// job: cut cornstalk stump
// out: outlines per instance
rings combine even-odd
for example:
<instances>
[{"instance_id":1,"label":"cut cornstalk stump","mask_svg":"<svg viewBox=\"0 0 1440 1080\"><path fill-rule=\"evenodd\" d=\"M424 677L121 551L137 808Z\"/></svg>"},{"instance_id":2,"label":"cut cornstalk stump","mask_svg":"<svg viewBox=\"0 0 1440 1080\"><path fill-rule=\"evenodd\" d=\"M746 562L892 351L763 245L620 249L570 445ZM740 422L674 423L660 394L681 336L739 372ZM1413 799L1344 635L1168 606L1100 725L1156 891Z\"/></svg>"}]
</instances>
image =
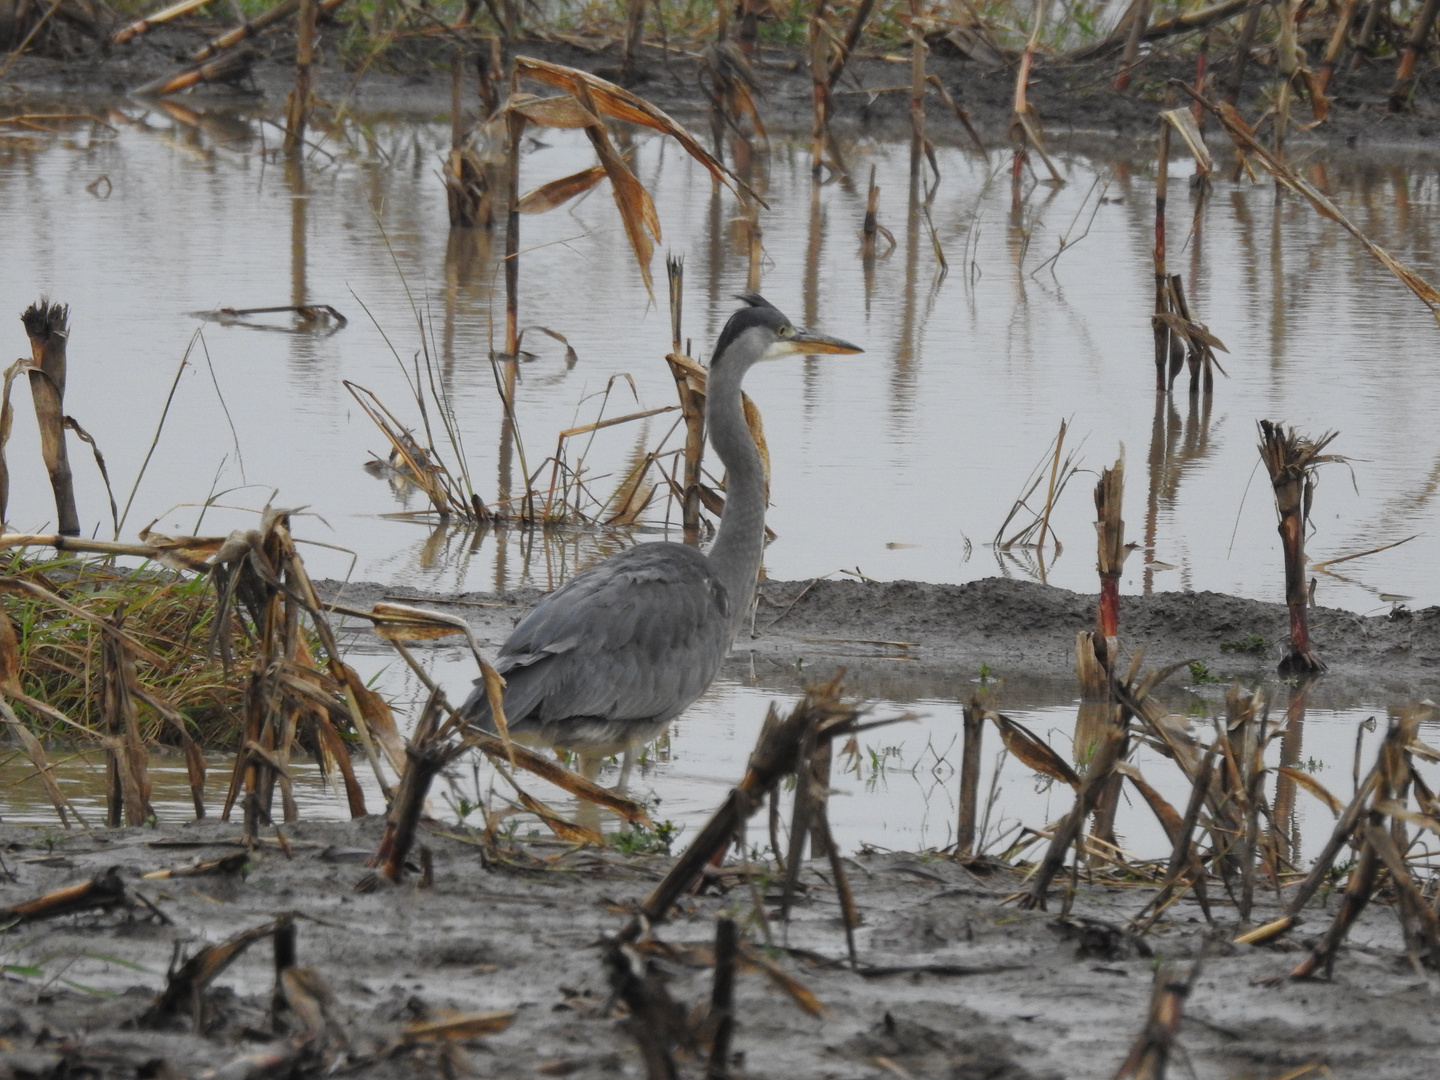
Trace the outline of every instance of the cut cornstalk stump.
<instances>
[{"instance_id":1,"label":"cut cornstalk stump","mask_svg":"<svg viewBox=\"0 0 1440 1080\"><path fill-rule=\"evenodd\" d=\"M973 856L978 808L982 743L986 713L985 703L979 695L973 695L963 706L962 760L960 772L960 793L957 831L956 854L961 858Z\"/></svg>"},{"instance_id":2,"label":"cut cornstalk stump","mask_svg":"<svg viewBox=\"0 0 1440 1080\"><path fill-rule=\"evenodd\" d=\"M712 1031L711 1051L706 1074L707 1080L727 1080L730 1076L730 1053L735 1025L734 1011L734 988L738 950L738 930L734 919L723 917L717 921L714 954L715 961L713 986L708 1024Z\"/></svg>"},{"instance_id":3,"label":"cut cornstalk stump","mask_svg":"<svg viewBox=\"0 0 1440 1080\"><path fill-rule=\"evenodd\" d=\"M1163 965L1156 971L1147 1020L1125 1061L1115 1075L1115 1080L1163 1080L1183 1015L1183 1007L1199 973L1201 965L1198 959L1184 977L1169 965Z\"/></svg>"},{"instance_id":4,"label":"cut cornstalk stump","mask_svg":"<svg viewBox=\"0 0 1440 1080\"><path fill-rule=\"evenodd\" d=\"M613 995L627 1006L629 1014L626 1025L639 1047L649 1080L674 1080L678 1076L674 1056L675 1049L692 1050L695 1042L685 1007L671 996L659 975L649 970L644 957L627 944L612 940L606 945L603 955Z\"/></svg>"},{"instance_id":5,"label":"cut cornstalk stump","mask_svg":"<svg viewBox=\"0 0 1440 1080\"><path fill-rule=\"evenodd\" d=\"M311 68L314 58L318 0L300 0L297 17L296 53L295 57L296 77L294 86L287 100L284 153L293 153L303 144L311 100Z\"/></svg>"},{"instance_id":6,"label":"cut cornstalk stump","mask_svg":"<svg viewBox=\"0 0 1440 1080\"><path fill-rule=\"evenodd\" d=\"M203 1027L204 997L205 988L254 943L276 933L278 919L241 932L224 942L204 947L187 961L169 972L165 988L135 1023L142 1030L155 1030L167 1026L171 1019L182 1011L189 1011L197 1031Z\"/></svg>"},{"instance_id":7,"label":"cut cornstalk stump","mask_svg":"<svg viewBox=\"0 0 1440 1080\"><path fill-rule=\"evenodd\" d=\"M1126 555L1124 536L1124 523L1121 517L1123 507L1124 457L1118 459L1113 467L1102 471L1095 493L1097 515L1096 526L1098 537L1098 569L1100 584L1096 629L1103 637L1115 637L1118 633L1119 603L1119 583Z\"/></svg>"},{"instance_id":8,"label":"cut cornstalk stump","mask_svg":"<svg viewBox=\"0 0 1440 1080\"><path fill-rule=\"evenodd\" d=\"M1388 99L1388 111L1394 113L1406 111L1409 107L1411 95L1414 89L1417 60L1425 51L1440 10L1440 0L1427 0L1413 22L1397 71L1396 79Z\"/></svg>"},{"instance_id":9,"label":"cut cornstalk stump","mask_svg":"<svg viewBox=\"0 0 1440 1080\"><path fill-rule=\"evenodd\" d=\"M57 509L57 531L64 536L77 536L80 531L71 470L66 449L63 401L67 377L68 306L42 300L27 309L21 317L31 346L32 356L29 377L44 461L48 471Z\"/></svg>"},{"instance_id":10,"label":"cut cornstalk stump","mask_svg":"<svg viewBox=\"0 0 1440 1080\"><path fill-rule=\"evenodd\" d=\"M782 718L775 706L770 708L741 783L734 788L643 903L638 914L618 935L617 941L631 942L667 918L676 901L700 879L706 865L723 855L741 827L784 778L808 766L803 755L807 739L814 745L895 721L888 719L861 723L858 708L840 698L839 675L830 683L810 687L788 716Z\"/></svg>"},{"instance_id":11,"label":"cut cornstalk stump","mask_svg":"<svg viewBox=\"0 0 1440 1080\"><path fill-rule=\"evenodd\" d=\"M432 694L406 747L406 768L387 817L386 825L375 861L378 876L389 883L397 884L401 881L409 854L414 842L430 785L441 770L464 750L464 743L450 738L449 726L441 723L443 711L438 694ZM369 882L362 882L362 890Z\"/></svg>"},{"instance_id":12,"label":"cut cornstalk stump","mask_svg":"<svg viewBox=\"0 0 1440 1080\"><path fill-rule=\"evenodd\" d=\"M1336 455L1326 455L1323 451L1339 434L1331 431L1313 441L1280 424L1262 419L1259 423L1261 437L1260 452L1270 477L1275 499L1285 567L1286 598L1290 623L1291 651L1280 661L1279 672L1286 675L1324 672L1325 666L1312 649L1308 624L1308 591L1303 537L1309 520L1318 466L1343 459Z\"/></svg>"}]
</instances>

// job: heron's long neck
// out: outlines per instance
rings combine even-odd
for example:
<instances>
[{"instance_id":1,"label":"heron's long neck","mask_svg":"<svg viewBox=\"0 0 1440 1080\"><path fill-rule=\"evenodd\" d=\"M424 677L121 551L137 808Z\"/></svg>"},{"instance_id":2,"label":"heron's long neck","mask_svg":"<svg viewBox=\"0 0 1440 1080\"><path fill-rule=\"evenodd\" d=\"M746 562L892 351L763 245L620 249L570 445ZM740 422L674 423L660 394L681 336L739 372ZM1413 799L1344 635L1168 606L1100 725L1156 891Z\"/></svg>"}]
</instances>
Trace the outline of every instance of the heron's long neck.
<instances>
[{"instance_id":1,"label":"heron's long neck","mask_svg":"<svg viewBox=\"0 0 1440 1080\"><path fill-rule=\"evenodd\" d=\"M726 500L717 537L709 553L710 567L725 585L732 602L732 634L737 633L744 622L752 600L763 552L766 485L762 460L744 418L739 373L723 369L711 371L707 389L707 421L710 441L726 470Z\"/></svg>"}]
</instances>

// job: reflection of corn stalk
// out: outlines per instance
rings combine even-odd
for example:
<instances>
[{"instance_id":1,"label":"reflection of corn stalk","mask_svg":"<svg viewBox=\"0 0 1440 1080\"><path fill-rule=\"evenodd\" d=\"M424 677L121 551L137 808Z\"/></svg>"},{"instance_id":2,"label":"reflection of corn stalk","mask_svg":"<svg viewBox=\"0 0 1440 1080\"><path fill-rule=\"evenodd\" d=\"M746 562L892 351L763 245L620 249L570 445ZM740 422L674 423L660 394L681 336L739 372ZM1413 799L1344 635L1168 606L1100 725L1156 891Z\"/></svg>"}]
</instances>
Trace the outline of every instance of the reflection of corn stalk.
<instances>
[{"instance_id":1,"label":"reflection of corn stalk","mask_svg":"<svg viewBox=\"0 0 1440 1080\"><path fill-rule=\"evenodd\" d=\"M1214 115L1229 134L1242 155L1251 155L1284 186L1305 198L1320 215L1337 223L1353 236L1367 251L1420 299L1440 323L1440 292L1416 272L1370 239L1340 211L1330 199L1279 160L1256 139L1253 132L1231 105L1217 105L1180 83L1205 108Z\"/></svg>"}]
</instances>

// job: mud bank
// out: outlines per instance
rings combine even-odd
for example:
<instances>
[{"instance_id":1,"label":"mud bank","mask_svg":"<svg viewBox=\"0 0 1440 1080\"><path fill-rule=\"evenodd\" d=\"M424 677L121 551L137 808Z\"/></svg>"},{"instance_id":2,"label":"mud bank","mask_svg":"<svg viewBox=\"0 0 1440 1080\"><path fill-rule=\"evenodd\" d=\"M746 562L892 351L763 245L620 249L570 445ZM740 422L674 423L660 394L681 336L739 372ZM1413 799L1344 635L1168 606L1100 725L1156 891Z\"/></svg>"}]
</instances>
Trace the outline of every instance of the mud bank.
<instances>
[{"instance_id":1,"label":"mud bank","mask_svg":"<svg viewBox=\"0 0 1440 1080\"><path fill-rule=\"evenodd\" d=\"M241 852L238 825L199 825L61 834L58 830L1 828L7 905L116 869L130 900L107 910L10 928L3 942L7 967L0 1002L0 1076L464 1075L613 1077L645 1075L634 1041L609 1005L602 940L620 929L669 862L661 857L523 843L484 866L473 835L432 829L421 836L433 856L434 884L355 892L381 822L285 826L288 855L271 838L237 874L151 880L140 875ZM735 1075L866 1078L891 1075L966 1080L1111 1077L1143 1026L1156 960L1176 960L1183 972L1203 947L1208 951L1178 1032L1184 1059L1198 1078L1298 1076L1301 1065L1327 1065L1339 1077L1409 1078L1428 1074L1440 1049L1440 1027L1427 981L1406 963L1396 919L1372 905L1342 949L1332 981L1254 986L1251 981L1286 973L1298 959L1298 940L1260 948L1234 945L1234 911L1213 900L1216 926L1187 903L1176 905L1142 942L1119 928L1151 895L1152 887L1081 886L1068 919L1001 903L1020 879L1008 870L968 868L943 857L865 855L849 862L863 923L857 940L860 970L849 970L834 892L817 864L802 875L803 890L788 935L777 922L771 959L824 1009L808 1014L778 980L756 971L739 975L736 996ZM269 939L259 941L212 983L199 1032L185 1009L175 1018L136 1029L163 985L175 948L201 948L292 912L299 932L296 963L330 994L327 1033L300 1053L277 1031ZM711 974L701 951L713 941L716 915L734 915L758 946L757 904L773 918L779 890L763 875L728 866L706 894L688 899L656 936L648 961L665 973L669 993L687 1008L709 1002ZM515 1010L514 1022L500 1034L442 1043L413 1038L414 1025L456 1013ZM1295 939L1319 933L1334 912L1315 907ZM289 1058L289 1069L260 1068L267 1053ZM278 1030L294 1033L297 1017L282 1008ZM682 1063L682 1075L700 1075L704 1056Z\"/></svg>"},{"instance_id":2,"label":"mud bank","mask_svg":"<svg viewBox=\"0 0 1440 1080\"><path fill-rule=\"evenodd\" d=\"M1151 140L1169 79L1194 79L1194 61L1158 52L1140 63L1129 92L1113 91L1116 61L1038 62L1028 93L1047 131L1061 140L1096 136ZM228 23L200 21L157 29L123 46L91 49L89 54L67 59L21 56L7 74L5 91L10 98L109 101L186 65L189 53L230 28ZM321 49L315 76L320 102L353 113L386 113L423 117L449 114L451 45L416 40L389 49L362 73L348 69L335 44L346 32L335 23L321 27ZM1394 75L1386 64L1347 74L1332 86L1332 111L1326 123L1293 132L1286 144L1331 147L1340 152L1398 148L1435 153L1434 135L1440 131L1440 74L1422 70L1409 112L1392 116L1385 110ZM909 58L857 55L852 59L834 97L833 122L837 133L885 138L909 137ZM1014 92L1014 72L969 61L938 40L926 62L994 149L1007 147ZM287 32L252 41L257 58L248 76L237 84L203 86L172 99L196 105L281 110L294 80L294 41ZM666 50L647 43L632 89L694 127L708 129L708 99L701 85L702 63L694 49L678 44ZM809 134L812 114L812 85L802 50L761 48L754 64L764 122L776 134ZM619 49L599 38L583 46L551 38L518 42L515 51L619 79ZM1269 107L1275 76L1266 66L1251 63L1239 105L1246 116L1258 116ZM928 105L927 134L943 142L967 144L963 128L947 107L932 95ZM1229 141L1212 132L1217 147Z\"/></svg>"},{"instance_id":3,"label":"mud bank","mask_svg":"<svg viewBox=\"0 0 1440 1080\"><path fill-rule=\"evenodd\" d=\"M1096 597L1020 580L992 578L961 585L841 580L763 582L752 634L737 639L726 674L777 689L794 689L843 665L863 693L899 700L967 696L982 670L1035 700L1073 700L1075 635L1094 626ZM1143 647L1146 668L1198 661L1221 682L1271 680L1289 639L1285 606L1214 593L1167 592L1121 598L1121 645L1130 655ZM1378 694L1392 700L1420 700L1440 694L1440 607L1369 616L1320 607L1310 613L1317 653L1331 667L1312 692L1311 703L1332 708ZM463 602L443 609L470 619L483 646L498 647L540 592L529 590L503 594L474 593L437 598ZM426 595L413 589L328 581L319 583L323 595L352 606L367 606L386 596L423 604Z\"/></svg>"}]
</instances>

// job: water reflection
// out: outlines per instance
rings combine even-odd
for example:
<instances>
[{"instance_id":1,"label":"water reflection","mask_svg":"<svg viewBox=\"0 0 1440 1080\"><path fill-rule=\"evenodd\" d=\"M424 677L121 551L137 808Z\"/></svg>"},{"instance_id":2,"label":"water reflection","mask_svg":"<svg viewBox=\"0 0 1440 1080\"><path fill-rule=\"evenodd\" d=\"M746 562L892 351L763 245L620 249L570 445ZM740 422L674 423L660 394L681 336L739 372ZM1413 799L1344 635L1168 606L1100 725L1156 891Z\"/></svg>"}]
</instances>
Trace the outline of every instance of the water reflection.
<instances>
[{"instance_id":1,"label":"water reflection","mask_svg":"<svg viewBox=\"0 0 1440 1080\"><path fill-rule=\"evenodd\" d=\"M920 719L862 735L851 748L837 748L832 775L831 822L838 845L848 853L867 845L901 851L946 847L956 839L962 707L956 697L900 696L874 701L875 716L914 712ZM1257 687L1273 701L1266 723L1271 732L1284 725L1266 751L1264 789L1273 813L1262 838L1286 862L1304 869L1333 831L1333 814L1308 788L1320 787L1347 802L1381 747L1375 714L1399 717L1413 704L1327 700L1323 684ZM682 844L692 836L740 776L771 702L786 708L796 699L795 676L777 672L759 679L723 678L639 759L630 790L653 807L652 816L678 825ZM996 852L1014 840L1021 826L1039 830L1070 809L1073 795L1065 785L1052 785L1003 752L991 727L984 734L980 791L986 796L977 848ZM1065 755L1078 712L1075 690L1058 686L1030 697L1007 687L993 704ZM105 756L101 750L75 752L58 746L50 751L58 785L91 825L101 823L105 812ZM23 754L0 757L0 821L57 826L55 814ZM432 796L441 817L453 821L461 804L504 809L510 788L496 784L484 763L462 761L439 780ZM1165 830L1145 801L1128 792L1114 805L1114 833L1119 847L1137 858L1164 857L1171 849ZM298 820L338 820L350 816L343 793L308 760L289 763ZM188 821L194 817L184 762L178 755L157 754L151 759L152 803L164 822ZM428 690L388 654L359 652L350 656L363 679L379 676L399 715L417 715ZM1141 743L1130 758L1144 780L1177 810L1185 808L1191 790L1173 761ZM1163 694L1171 711L1188 718L1201 743L1208 743L1225 715L1224 701L1172 687ZM473 662L458 652L435 653L430 670L443 683L459 689L473 672ZM216 815L227 790L234 759L218 754L209 760L205 804ZM569 816L579 811L567 797L527 775L526 790ZM384 805L376 780L367 768L355 769L371 808ZM1427 711L1420 736L1432 746L1440 735L1440 723ZM619 761L602 764L601 782L616 783ZM1433 789L1435 765L1416 761ZM601 818L602 829L616 832L619 822Z\"/></svg>"},{"instance_id":2,"label":"water reflection","mask_svg":"<svg viewBox=\"0 0 1440 1080\"><path fill-rule=\"evenodd\" d=\"M1112 150L1091 157L1056 146L1066 185L1005 184L1009 153L985 157L947 145L936 126L939 185L910 184L907 145L858 138L843 148L848 164L903 200L882 203L881 220L907 217L894 259L862 259L856 244L864 194L844 179L815 184L804 148L776 139L767 153L736 140L726 151L771 206L745 205L656 137L622 132L655 198L670 249L690 256L685 306L693 353L704 357L737 291L758 285L780 307L867 346L865 362L773 366L756 383L773 462L770 576L798 579L861 563L868 576L956 581L993 570L959 561L960 535L991 535L1058 417L1070 416L1089 447L1149 444L1150 490L1135 489L1129 519L1145 522L1145 559L1128 572L1125 589L1208 588L1279 599L1270 508L1243 492L1255 458L1250 424L1261 413L1310 429L1339 428L1359 489L1324 488L1312 548L1317 559L1369 549L1419 531L1423 537L1321 577L1320 601L1372 610L1384 595L1440 601L1433 492L1440 474L1440 372L1411 358L1434 328L1424 310L1345 235L1269 185L1218 179L1209 198L1174 192L1175 218L1189 221L1184 258L1191 309L1231 349L1213 401L1167 403L1157 415L1151 395L1151 161ZM360 558L360 575L397 574L413 583L458 581L454 545L373 523L395 497L357 470L378 441L337 386L351 377L400 410L411 407L403 373L425 348L456 411L474 484L489 503L525 497L520 448L531 473L585 398L621 371L633 377L641 409L673 403L666 311L649 303L605 193L526 219L520 322L565 333L581 359L569 373L547 358L514 366L516 431L509 430L491 368L499 244L487 230L449 231L435 168L449 144L449 125L357 118L324 134L325 153L287 162L268 154L267 125L253 114L168 104L147 110L126 104L99 121L0 139L0 216L13 255L0 273L12 296L48 289L73 305L76 417L101 440L114 472L133 477L145 449L131 418L154 413L190 331L177 313L225 306L323 302L360 315L342 334L241 335L239 325L205 332L216 381L192 378L138 498L137 520L195 498L196 467L208 474L232 448L218 394L232 413L250 477L293 505L310 504ZM1333 158L1310 172L1378 242L1434 278L1436 178L1423 162ZM525 149L526 186L571 173L592 154L582 137L551 131ZM537 560L511 557L508 535L466 569L469 587L514 585ZM636 452L632 429L599 435L588 464L596 475L620 473ZM1100 184L1109 184L1089 232L1032 279ZM1072 547L1089 536L1088 506L1073 494L1056 509L1055 528ZM44 520L44 477L17 468L15 512ZM1046 560L1046 581L1092 591L1090 560ZM83 505L104 508L97 476L80 477ZM316 555L316 573L344 573L344 557ZM104 174L111 197L73 198ZM14 446L22 456L34 433L19 414ZM839 491L866 512L837 513ZM960 273L938 274L937 247ZM119 278L94 269L120 263L133 271ZM100 339L113 363L92 363Z\"/></svg>"}]
</instances>

